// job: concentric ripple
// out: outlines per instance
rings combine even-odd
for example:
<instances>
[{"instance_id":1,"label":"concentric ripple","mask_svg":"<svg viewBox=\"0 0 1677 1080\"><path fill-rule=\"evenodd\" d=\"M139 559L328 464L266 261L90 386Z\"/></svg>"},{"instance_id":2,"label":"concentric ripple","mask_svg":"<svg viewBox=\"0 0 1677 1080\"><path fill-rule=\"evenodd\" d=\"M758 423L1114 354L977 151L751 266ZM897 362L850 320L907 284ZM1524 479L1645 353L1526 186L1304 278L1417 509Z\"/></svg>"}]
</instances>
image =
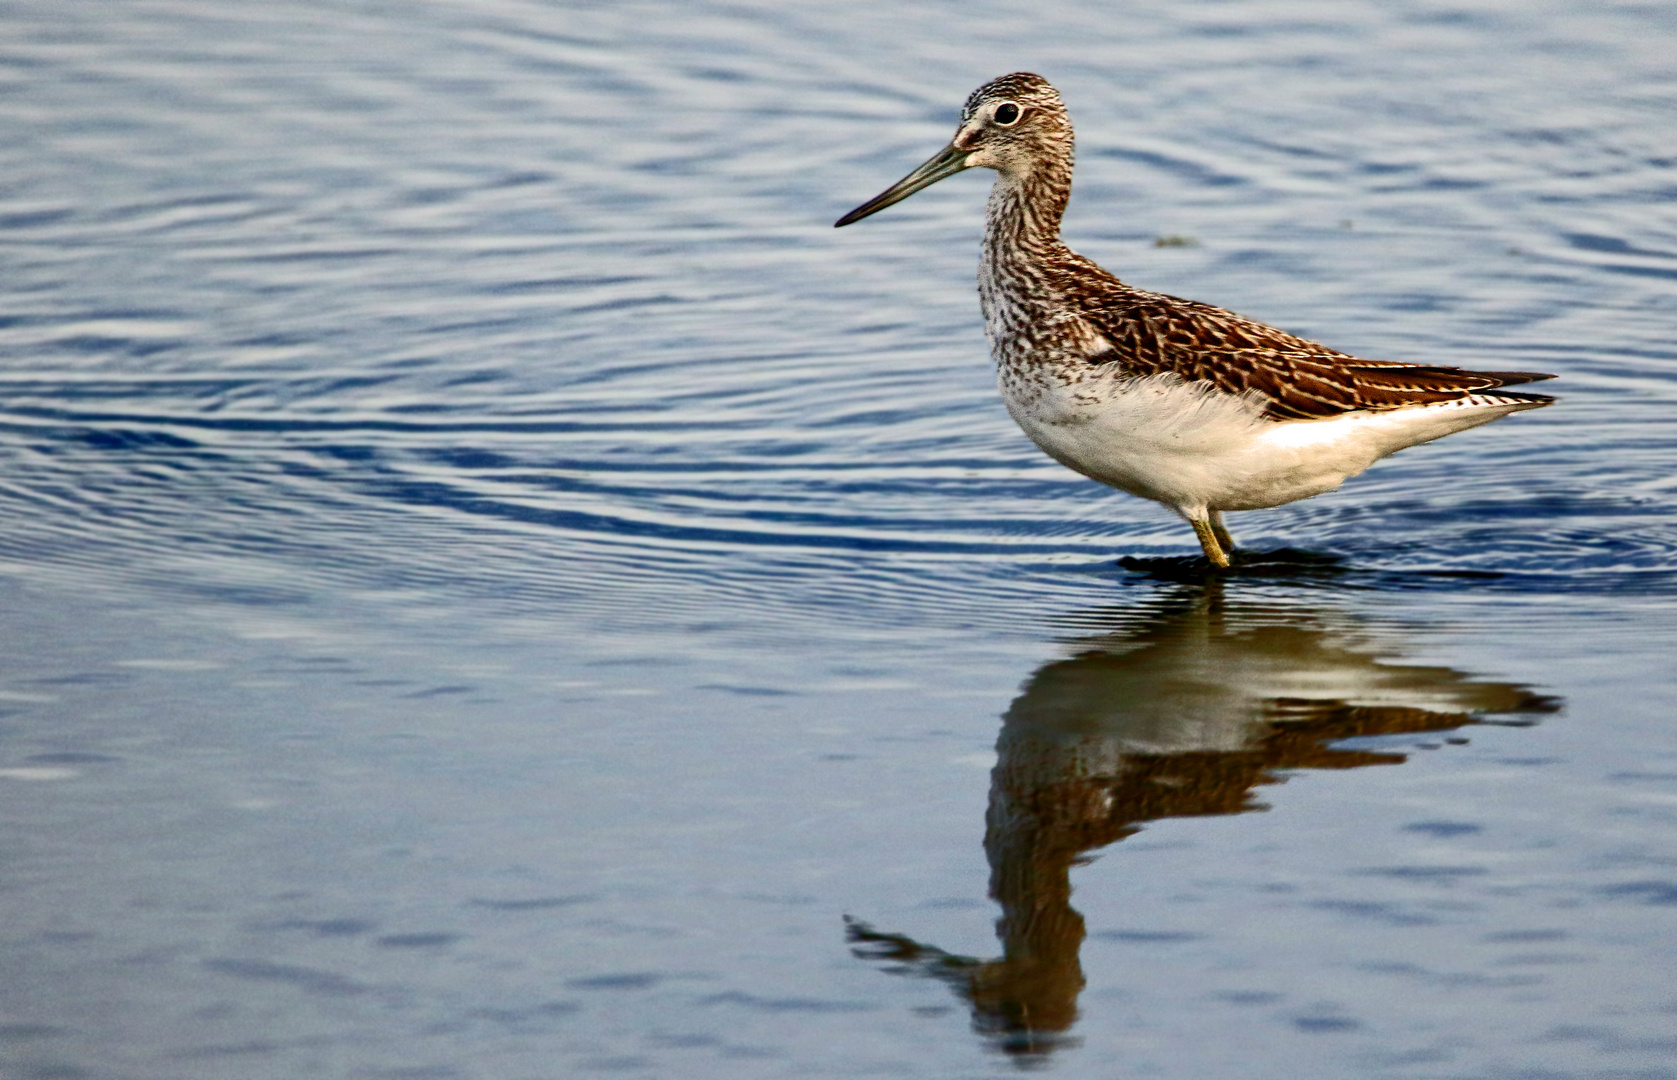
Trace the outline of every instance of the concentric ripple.
<instances>
[{"instance_id":1,"label":"concentric ripple","mask_svg":"<svg viewBox=\"0 0 1677 1080\"><path fill-rule=\"evenodd\" d=\"M825 221L940 137L953 84L936 64L910 88L848 73L791 45L826 16L793 14L748 31L771 35L720 67L608 60L628 17L597 11L547 33L523 4L420 8L400 47L369 53L357 43L388 28L370 13L365 34L303 4L286 15L156 2L109 24L96 4L14 21L5 221L8 295L1 306L4 556L17 573L251 598L361 593L393 606L455 604L489 618L561 604L581 624L659 596L659 610L797 626L805 619L1010 624L1008 596L1077 597L1090 583L1049 569L1187 552L1192 537L1160 512L1057 470L1014 432L995 399L970 290L979 182L959 185L836 238ZM1440 97L1374 103L1418 112L1353 139L1315 126L1331 101L1213 121L1204 110L1232 99L1205 77L1128 71L1104 84L1076 65L1065 80L1088 152L1068 230L1093 254L1138 282L1222 301L1367 355L1560 371L1561 407L1402 455L1332 498L1236 520L1237 535L1258 547L1305 547L1388 573L1481 570L1509 589L1667 592L1677 578L1671 479L1677 444L1666 428L1677 237L1656 208L1670 196L1670 158L1640 135L1632 99L1615 122L1563 115L1542 129L1483 115L1500 106L1462 77L1479 110L1475 124L1439 122ZM1292 28L1262 39L1336 54L1336 30ZM1150 236L1192 227L1203 246L1156 250ZM679 38L653 36L638 55L688 55ZM822 106L817 114L783 105L789 84ZM1473 38L1430 28L1445 52ZM1157 108L1134 107L1144 83Z\"/></svg>"}]
</instances>

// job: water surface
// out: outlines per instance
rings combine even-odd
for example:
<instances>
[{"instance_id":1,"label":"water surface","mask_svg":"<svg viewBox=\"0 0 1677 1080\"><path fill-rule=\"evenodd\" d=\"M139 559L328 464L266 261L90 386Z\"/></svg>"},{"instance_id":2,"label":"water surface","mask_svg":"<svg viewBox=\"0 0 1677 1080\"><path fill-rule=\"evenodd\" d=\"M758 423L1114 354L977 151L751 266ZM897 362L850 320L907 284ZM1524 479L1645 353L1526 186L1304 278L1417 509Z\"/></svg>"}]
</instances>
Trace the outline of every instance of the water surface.
<instances>
[{"instance_id":1,"label":"water surface","mask_svg":"<svg viewBox=\"0 0 1677 1080\"><path fill-rule=\"evenodd\" d=\"M1074 1076L1677 1077L1676 437L1670 424L1677 317L1677 19L1660 6L1223 3L1115 13L1106 5L607 5L53 0L0 5L0 847L0 1077L1004 1076L1035 1066ZM965 175L840 233L830 222L941 147L973 86L1019 68L1048 75L1068 99L1081 150L1067 238L1133 284L1215 302L1370 358L1557 372L1560 405L1400 454L1330 496L1229 520L1258 563L1220 584L1199 573L1191 531L1157 507L1103 490L1044 459L1011 424L994 390L972 286L985 179Z\"/></svg>"}]
</instances>

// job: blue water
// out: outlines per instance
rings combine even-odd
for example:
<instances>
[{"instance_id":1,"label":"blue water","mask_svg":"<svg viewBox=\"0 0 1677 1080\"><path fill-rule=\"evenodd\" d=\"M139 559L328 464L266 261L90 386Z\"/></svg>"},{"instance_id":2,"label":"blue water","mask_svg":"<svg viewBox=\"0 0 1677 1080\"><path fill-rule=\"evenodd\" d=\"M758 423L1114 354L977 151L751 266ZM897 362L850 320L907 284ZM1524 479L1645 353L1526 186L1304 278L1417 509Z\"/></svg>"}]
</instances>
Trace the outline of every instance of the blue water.
<instances>
[{"instance_id":1,"label":"blue water","mask_svg":"<svg viewBox=\"0 0 1677 1080\"><path fill-rule=\"evenodd\" d=\"M1040 1068L1070 1077L1677 1078L1677 222L1677 15L1661 4L1303 3L963 5L392 3L0 2L0 1078L984 1077ZM1219 584L1197 571L1192 532L1161 509L1100 488L1043 459L1008 420L993 386L972 284L985 178L967 174L842 232L830 223L941 147L973 86L1021 68L1051 77L1068 101L1081 147L1067 238L1133 284L1217 303L1370 358L1558 373L1559 405L1400 454L1330 496L1229 520L1257 564Z\"/></svg>"}]
</instances>

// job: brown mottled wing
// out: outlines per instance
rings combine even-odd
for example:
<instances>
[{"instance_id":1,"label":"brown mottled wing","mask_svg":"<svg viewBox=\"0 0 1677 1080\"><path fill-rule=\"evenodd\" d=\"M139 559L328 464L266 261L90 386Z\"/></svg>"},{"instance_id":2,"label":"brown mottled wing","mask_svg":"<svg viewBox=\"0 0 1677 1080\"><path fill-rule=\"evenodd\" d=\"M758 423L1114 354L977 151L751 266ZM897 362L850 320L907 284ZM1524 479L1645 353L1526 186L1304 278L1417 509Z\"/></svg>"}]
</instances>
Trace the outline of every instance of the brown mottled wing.
<instances>
[{"instance_id":1,"label":"brown mottled wing","mask_svg":"<svg viewBox=\"0 0 1677 1080\"><path fill-rule=\"evenodd\" d=\"M1267 401L1265 416L1276 420L1322 418L1360 410L1383 410L1450 401L1552 376L1526 372L1482 372L1358 359L1213 306L1131 289L1115 282L1116 288L1102 296L1086 298L1080 314L1112 344L1112 350L1091 358L1094 363L1116 362L1125 373L1139 376L1173 373L1188 381L1207 381L1230 393L1254 392ZM1529 392L1486 395L1541 405L1554 399Z\"/></svg>"}]
</instances>

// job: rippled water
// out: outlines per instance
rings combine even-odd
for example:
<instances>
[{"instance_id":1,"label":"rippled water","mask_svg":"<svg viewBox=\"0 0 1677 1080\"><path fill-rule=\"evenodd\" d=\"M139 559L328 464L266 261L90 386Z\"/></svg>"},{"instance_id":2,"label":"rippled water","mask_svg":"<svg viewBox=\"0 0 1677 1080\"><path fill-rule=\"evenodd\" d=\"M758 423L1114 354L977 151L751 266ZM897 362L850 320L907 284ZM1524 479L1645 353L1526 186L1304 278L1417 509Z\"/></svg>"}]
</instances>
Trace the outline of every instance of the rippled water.
<instances>
[{"instance_id":1,"label":"rippled water","mask_svg":"<svg viewBox=\"0 0 1677 1080\"><path fill-rule=\"evenodd\" d=\"M1039 1066L1071 1076L1677 1077L1677 612L1677 333L1677 18L1666 5L1218 3L1117 11L1109 5L387 4L59 0L0 4L0 1077L1000 1076ZM851 230L830 223L940 147L971 88L1015 69L1040 70L1066 95L1082 148L1068 239L1134 284L1219 303L1368 357L1559 373L1560 405L1399 455L1330 496L1229 520L1241 543L1270 555L1221 584L1197 573L1192 533L1158 507L1102 490L1040 457L996 397L972 290L984 178L959 177Z\"/></svg>"}]
</instances>

